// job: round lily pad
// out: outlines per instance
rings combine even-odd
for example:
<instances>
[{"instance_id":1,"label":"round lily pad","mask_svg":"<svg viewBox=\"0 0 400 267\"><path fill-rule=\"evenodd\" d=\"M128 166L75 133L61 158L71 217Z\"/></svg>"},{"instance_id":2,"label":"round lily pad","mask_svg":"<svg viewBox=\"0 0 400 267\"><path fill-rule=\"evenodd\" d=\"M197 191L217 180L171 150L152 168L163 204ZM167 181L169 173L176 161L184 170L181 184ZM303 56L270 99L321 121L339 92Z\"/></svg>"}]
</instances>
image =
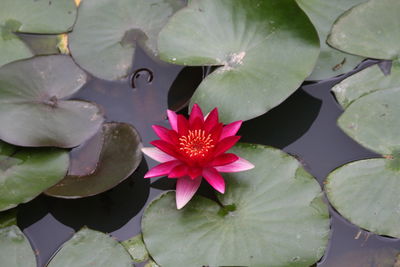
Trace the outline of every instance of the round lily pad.
<instances>
[{"instance_id":1,"label":"round lily pad","mask_svg":"<svg viewBox=\"0 0 400 267\"><path fill-rule=\"evenodd\" d=\"M85 228L77 232L69 241L68 240L49 262L48 267L63 267L67 266L82 267L92 266L101 267L108 267L112 266L119 267L132 267L132 260L129 254L120 243L113 238L100 232L99 232Z\"/></svg>"},{"instance_id":2,"label":"round lily pad","mask_svg":"<svg viewBox=\"0 0 400 267\"><path fill-rule=\"evenodd\" d=\"M400 10L400 1L396 0L371 0L355 7L341 16L333 26L328 41L330 45L345 52L366 57L381 59L397 59L400 55L400 26L399 28L400 20L399 14Z\"/></svg>"},{"instance_id":3,"label":"round lily pad","mask_svg":"<svg viewBox=\"0 0 400 267\"><path fill-rule=\"evenodd\" d=\"M67 172L69 163L68 153L64 150L56 149L33 149L19 148L0 141L0 211L8 209L29 201L41 193L61 180Z\"/></svg>"},{"instance_id":4,"label":"round lily pad","mask_svg":"<svg viewBox=\"0 0 400 267\"><path fill-rule=\"evenodd\" d=\"M316 180L302 168L297 160L275 149L259 145L240 144L230 151L254 163L255 168L249 171L224 175L227 185L226 193L218 196L223 208L215 202L197 195L181 210L176 209L175 192L166 192L148 206L143 216L142 223L143 237L147 248L152 258L161 266L310 266L321 258L324 253L328 240L330 223L327 206L322 199L321 189Z\"/></svg>"},{"instance_id":5,"label":"round lily pad","mask_svg":"<svg viewBox=\"0 0 400 267\"><path fill-rule=\"evenodd\" d=\"M0 124L4 126L0 128L0 139L13 144L23 146L40 146L73 147L82 143L96 133L101 126L103 121L102 113L96 105L85 101L69 100L63 100L79 90L86 81L86 74L76 66L69 56L55 55L35 58L11 63L0 68Z\"/></svg>"},{"instance_id":6,"label":"round lily pad","mask_svg":"<svg viewBox=\"0 0 400 267\"><path fill-rule=\"evenodd\" d=\"M202 65L210 65L221 66L203 80L192 97L191 104L198 103L206 113L218 106L223 121L246 120L260 115L278 105L297 89L306 77L311 73L319 53L319 47L318 36L313 26L307 17L293 0L261 0L257 1L249 0L219 0L189 1L189 5L174 15L160 33L159 37L158 46L161 59L176 64L197 66Z\"/></svg>"},{"instance_id":7,"label":"round lily pad","mask_svg":"<svg viewBox=\"0 0 400 267\"><path fill-rule=\"evenodd\" d=\"M22 0L2 0L0 12L0 51L3 51L0 55L0 66L21 59L33 56L33 52L22 42L15 33L31 33L50 34L61 33L69 31L74 23L76 15L76 6L73 0L51 0L53 1L43 0L30 1Z\"/></svg>"},{"instance_id":8,"label":"round lily pad","mask_svg":"<svg viewBox=\"0 0 400 267\"><path fill-rule=\"evenodd\" d=\"M345 110L338 121L339 126L356 141L366 147L378 153L383 154L385 158L363 160L347 164L331 173L328 177L326 187L328 197L333 206L347 219L361 227L378 234L400 238L399 222L400 218L400 197L398 193L400 189L400 138L398 133L400 129L400 108L397 101L400 97L400 66L394 64L389 75L385 75L377 65L368 68L346 79L332 89Z\"/></svg>"},{"instance_id":9,"label":"round lily pad","mask_svg":"<svg viewBox=\"0 0 400 267\"><path fill-rule=\"evenodd\" d=\"M6 228L0 229L0 261L2 266L13 267L13 266L36 267L36 259L28 240L25 236L17 226L13 225Z\"/></svg>"},{"instance_id":10,"label":"round lily pad","mask_svg":"<svg viewBox=\"0 0 400 267\"><path fill-rule=\"evenodd\" d=\"M390 75L385 76L378 66L374 66L366 69L355 75L348 78L333 88L334 93L344 105L345 111L341 116L338 121L339 126L349 135L359 143L368 148L378 153L385 154L391 154L400 149L400 135L398 134L400 130L400 107L397 102L400 98L400 66L394 65Z\"/></svg>"},{"instance_id":11,"label":"round lily pad","mask_svg":"<svg viewBox=\"0 0 400 267\"><path fill-rule=\"evenodd\" d=\"M365 229L378 234L400 238L400 230L399 226L400 216L400 194L398 193L400 189L400 170L399 165L393 166L393 159L369 159L350 163L336 170L329 175L326 184L326 191L329 199L332 204L340 213L343 216L353 223Z\"/></svg>"},{"instance_id":12,"label":"round lily pad","mask_svg":"<svg viewBox=\"0 0 400 267\"><path fill-rule=\"evenodd\" d=\"M317 31L320 39L321 51L317 62L313 72L308 78L308 80L320 80L348 72L358 65L363 59L362 57L352 55L344 53L338 50L334 49L327 45L326 40L328 35L335 20L343 13L347 10L356 5L366 1L367 0L296 0L296 1L306 14L309 16Z\"/></svg>"},{"instance_id":13,"label":"round lily pad","mask_svg":"<svg viewBox=\"0 0 400 267\"><path fill-rule=\"evenodd\" d=\"M98 162L94 171L87 174L79 176L70 174L57 184L45 192L47 195L64 198L77 198L95 195L110 189L124 180L132 174L139 165L142 159L141 146L142 148L140 137L136 129L128 124L122 123L107 123L103 125L101 150ZM89 146L83 148L82 154L86 150L93 150L91 146L92 142L88 142Z\"/></svg>"},{"instance_id":14,"label":"round lily pad","mask_svg":"<svg viewBox=\"0 0 400 267\"><path fill-rule=\"evenodd\" d=\"M85 0L80 4L78 17L73 31L70 35L70 40L69 45L72 55L77 63L83 68L95 76L103 79L114 80L125 77L128 75L132 65L135 48L138 44L142 45L151 55L157 55L156 41L160 30L164 25L170 16L178 9L184 5L184 1L180 0Z\"/></svg>"}]
</instances>

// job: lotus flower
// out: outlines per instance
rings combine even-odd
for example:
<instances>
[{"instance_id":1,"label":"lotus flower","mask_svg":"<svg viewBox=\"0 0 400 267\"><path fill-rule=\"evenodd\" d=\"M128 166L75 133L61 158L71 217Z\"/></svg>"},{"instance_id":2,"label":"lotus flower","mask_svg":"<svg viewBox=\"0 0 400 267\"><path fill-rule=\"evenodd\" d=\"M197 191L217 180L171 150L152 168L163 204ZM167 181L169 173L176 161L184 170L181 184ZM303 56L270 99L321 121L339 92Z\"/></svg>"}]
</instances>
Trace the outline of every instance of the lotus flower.
<instances>
[{"instance_id":1,"label":"lotus flower","mask_svg":"<svg viewBox=\"0 0 400 267\"><path fill-rule=\"evenodd\" d=\"M231 153L226 153L241 137L235 135L241 126L242 121L237 121L225 126L219 122L217 107L213 110L204 118L202 111L196 103L192 109L189 119L172 111L168 110L168 117L172 130L161 126L153 125L153 129L160 139L149 143L156 147L144 148L141 151L151 158L161 163L150 170L145 174L145 178L152 178L166 175L170 178L177 178L176 193L176 202L178 210L184 207L193 196L199 187L203 178L215 189L221 193L225 193L225 181L219 172L236 172L248 170L254 167L250 162Z\"/></svg>"}]
</instances>

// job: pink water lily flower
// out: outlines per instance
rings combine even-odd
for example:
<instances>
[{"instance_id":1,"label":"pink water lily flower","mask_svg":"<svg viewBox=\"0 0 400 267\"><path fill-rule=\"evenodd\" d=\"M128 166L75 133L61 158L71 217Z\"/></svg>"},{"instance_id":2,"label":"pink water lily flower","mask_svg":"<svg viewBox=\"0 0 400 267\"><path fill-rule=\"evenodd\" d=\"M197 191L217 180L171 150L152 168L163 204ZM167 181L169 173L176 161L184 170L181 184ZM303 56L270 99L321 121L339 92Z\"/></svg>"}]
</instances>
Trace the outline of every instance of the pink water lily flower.
<instances>
[{"instance_id":1,"label":"pink water lily flower","mask_svg":"<svg viewBox=\"0 0 400 267\"><path fill-rule=\"evenodd\" d=\"M225 193L225 181L219 172L236 172L248 170L254 167L254 165L232 153L226 153L241 137L236 135L243 121L237 121L225 126L219 122L217 107L213 110L204 118L202 111L196 103L192 109L189 119L172 111L168 110L168 117L172 130L161 126L154 125L153 128L160 139L150 142L154 147L142 149L143 153L155 160L161 163L150 170L146 173L145 178L152 178L166 175L170 178L177 178L176 193L176 200L177 208L180 209L187 204L199 187L203 178L214 188L221 193Z\"/></svg>"}]
</instances>

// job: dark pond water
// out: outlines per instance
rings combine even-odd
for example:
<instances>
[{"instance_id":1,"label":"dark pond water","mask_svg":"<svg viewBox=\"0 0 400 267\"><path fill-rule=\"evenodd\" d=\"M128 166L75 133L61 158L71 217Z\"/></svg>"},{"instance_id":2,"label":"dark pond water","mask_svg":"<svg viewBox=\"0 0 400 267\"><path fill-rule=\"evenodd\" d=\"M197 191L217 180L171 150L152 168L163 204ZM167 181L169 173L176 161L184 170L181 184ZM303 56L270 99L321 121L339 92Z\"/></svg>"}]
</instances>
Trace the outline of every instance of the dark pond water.
<instances>
[{"instance_id":1,"label":"dark pond water","mask_svg":"<svg viewBox=\"0 0 400 267\"><path fill-rule=\"evenodd\" d=\"M242 141L270 145L281 149L297 157L322 185L328 173L337 167L348 162L365 158L376 157L374 153L363 148L346 136L336 125L336 120L342 111L329 90L346 76L317 83L306 83L281 105L262 116L246 122L241 130ZM77 200L63 200L42 195L31 202L21 206L18 219L19 225L29 238L36 252L39 266L44 266L55 251L77 230L84 226L110 233L119 240L125 240L139 233L141 215L146 204L163 190L171 189L175 186L165 179L153 180L143 179L144 172L156 162L144 159L137 171L129 178L113 189L96 196ZM130 123L139 129L144 145L157 138L151 129L152 124L167 125L166 110L168 106L176 110L183 108L191 94L202 79L210 70L206 68L185 68L155 61L144 54L142 50L137 50L132 77L120 82L107 82L92 78L89 82L74 98L84 99L96 102L103 107L108 121L117 121ZM323 259L317 265L322 267L333 266L357 267L380 266L393 266L396 254L400 253L400 240L377 236L362 230L343 219L331 207L332 231L329 247ZM202 193L207 195L210 191L208 185L202 185ZM358 70L376 62L368 61L360 65Z\"/></svg>"}]
</instances>

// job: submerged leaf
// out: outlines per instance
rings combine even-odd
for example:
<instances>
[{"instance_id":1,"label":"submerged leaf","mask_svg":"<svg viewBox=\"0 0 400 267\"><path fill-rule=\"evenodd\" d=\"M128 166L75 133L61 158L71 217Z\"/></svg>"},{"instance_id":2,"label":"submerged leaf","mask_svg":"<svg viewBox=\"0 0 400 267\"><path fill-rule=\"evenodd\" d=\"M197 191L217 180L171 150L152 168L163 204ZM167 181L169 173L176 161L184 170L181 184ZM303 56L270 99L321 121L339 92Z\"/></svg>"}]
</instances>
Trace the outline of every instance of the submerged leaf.
<instances>
[{"instance_id":1,"label":"submerged leaf","mask_svg":"<svg viewBox=\"0 0 400 267\"><path fill-rule=\"evenodd\" d=\"M256 167L250 171L226 175L227 186L226 193L217 197L225 208L225 212L220 212L221 208L217 203L203 197L197 196L183 210L176 210L173 191L163 194L146 208L142 221L143 239L152 258L161 266L202 266L206 265L217 266L310 266L321 258L327 245L329 233L329 218L327 206L322 199L321 190L316 180L307 173L295 159L277 150L259 145L250 145L240 144L231 151L254 163Z\"/></svg>"},{"instance_id":2,"label":"submerged leaf","mask_svg":"<svg viewBox=\"0 0 400 267\"><path fill-rule=\"evenodd\" d=\"M120 123L107 123L103 125L102 138L102 143L98 144L89 142L87 146L82 148L84 154L86 150L93 151L91 145L101 145L101 150L95 170L84 175L76 175L70 174L57 184L45 192L48 195L64 198L76 198L89 196L101 193L113 187L123 181L133 173L140 163L142 158L140 137L136 129L128 124Z\"/></svg>"}]
</instances>

